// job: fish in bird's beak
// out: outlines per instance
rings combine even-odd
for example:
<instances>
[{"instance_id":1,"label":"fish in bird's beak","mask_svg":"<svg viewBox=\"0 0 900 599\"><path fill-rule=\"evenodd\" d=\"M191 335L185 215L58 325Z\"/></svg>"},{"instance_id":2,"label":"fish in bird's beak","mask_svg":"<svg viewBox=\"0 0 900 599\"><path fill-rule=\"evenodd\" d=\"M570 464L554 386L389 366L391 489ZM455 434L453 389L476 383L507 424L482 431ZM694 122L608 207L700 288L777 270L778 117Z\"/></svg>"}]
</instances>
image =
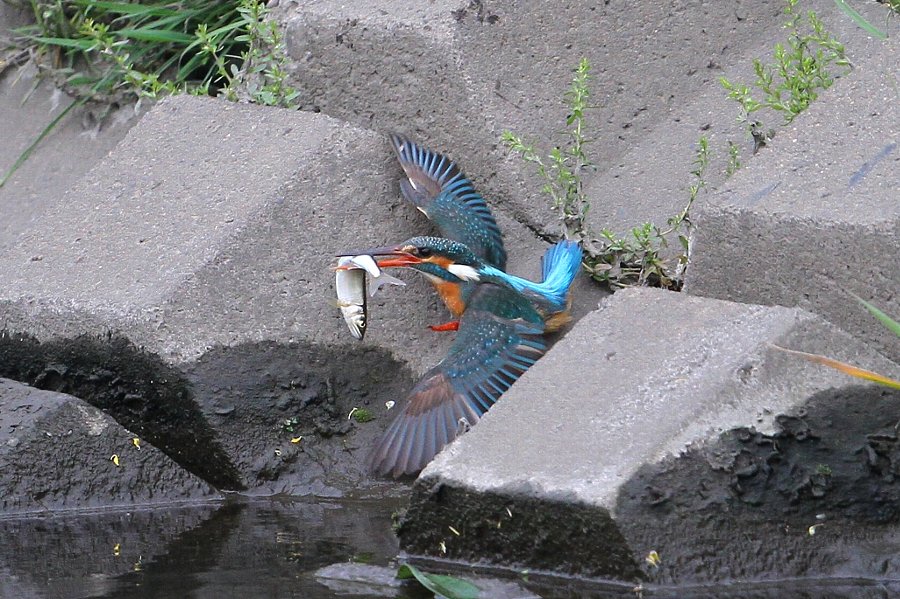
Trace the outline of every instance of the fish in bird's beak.
<instances>
[{"instance_id":1,"label":"fish in bird's beak","mask_svg":"<svg viewBox=\"0 0 900 599\"><path fill-rule=\"evenodd\" d=\"M351 333L354 337L361 340L364 336L368 318L367 311L366 292L367 288L366 275L372 276L374 282L369 291L369 295L373 296L385 284L405 286L403 281L382 272L371 255L365 254L359 254L350 256L341 256L335 269L335 289L338 300L338 306Z\"/></svg>"}]
</instances>

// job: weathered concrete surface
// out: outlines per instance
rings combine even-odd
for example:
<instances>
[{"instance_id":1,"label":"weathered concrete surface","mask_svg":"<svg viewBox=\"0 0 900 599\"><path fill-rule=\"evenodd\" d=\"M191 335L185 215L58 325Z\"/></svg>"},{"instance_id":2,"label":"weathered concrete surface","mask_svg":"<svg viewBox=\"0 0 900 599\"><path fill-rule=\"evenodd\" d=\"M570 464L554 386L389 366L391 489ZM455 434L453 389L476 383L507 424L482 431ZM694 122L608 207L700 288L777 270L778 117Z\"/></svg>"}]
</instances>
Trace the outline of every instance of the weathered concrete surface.
<instances>
[{"instance_id":1,"label":"weathered concrete surface","mask_svg":"<svg viewBox=\"0 0 900 599\"><path fill-rule=\"evenodd\" d=\"M878 527L900 516L892 511L877 519L878 507L896 505L898 488L879 455L893 455L889 437L871 458L880 470L866 468L866 455L856 452L870 434L889 434L884 427L900 421L900 394L851 390L847 376L770 348L770 344L826 354L897 376L899 367L818 317L798 309L744 305L647 289L621 291L584 319L509 391L480 424L438 456L416 482L410 511L400 531L402 546L414 554L555 570L596 577L680 583L841 575L897 577L900 565L865 554L856 562L808 559L809 553L789 550L807 540L796 520L816 524L816 510L826 510L829 523L859 525L861 532L848 545L868 539L890 544L891 527ZM762 522L789 521L800 536L783 540L774 534L760 536L770 549L747 552L742 535ZM772 473L772 483L763 475L756 484L767 492L745 486L743 492L728 485L752 475L735 443L768 447L757 467ZM658 549L670 566L658 573L643 561L649 550ZM719 551L716 568L705 569L709 546ZM807 440L806 453L777 448ZM846 556L832 540L817 548ZM805 438L798 431L805 412L811 415ZM860 470L852 479L844 468ZM865 483L868 494L852 488Z\"/></svg>"},{"instance_id":2,"label":"weathered concrete surface","mask_svg":"<svg viewBox=\"0 0 900 599\"><path fill-rule=\"evenodd\" d=\"M114 153L67 193L64 200L19 234L7 238L9 248L0 261L2 314L6 327L46 337L116 329L171 362L194 359L214 345L234 345L243 341L307 341L349 346L351 341L332 302L330 268L338 251L407 238L428 229L428 223L398 197L397 184L401 172L382 137L322 116L185 96L164 100L130 133ZM366 343L391 347L398 356L423 369L430 361L411 340L419 338L425 325L445 316L422 282L411 289L389 290L375 304ZM505 227L513 255L513 269L537 272L542 244L506 220ZM434 336L428 342L447 343L449 337Z\"/></svg>"},{"instance_id":3,"label":"weathered concrete surface","mask_svg":"<svg viewBox=\"0 0 900 599\"><path fill-rule=\"evenodd\" d=\"M773 44L786 41L787 31L778 25L788 18L779 12L786 3L777 1L771 8L762 3L729 3L734 21L724 17L720 32L711 31L713 24L702 32L702 36L737 35L736 45L730 38L713 52L702 55L708 62L700 68L693 64L685 73L674 72L663 77L664 82L674 77L690 77L691 86L689 96L674 95L664 111L648 116L642 110L634 120L621 125L629 138L628 146L610 165L589 179L586 192L593 205L588 221L596 230L606 227L621 231L643 222L663 223L687 203L698 143L701 136L708 138L711 161L703 176L709 188L715 189L726 180L729 141L739 147L742 165L753 162L753 140L738 120L739 108L719 84L722 75L733 81L749 83L755 81L753 58L772 63ZM869 57L882 51L880 41L868 35L830 2L804 0L801 10L814 9L830 31L844 44L848 58L855 64L864 63ZM900 35L900 24L886 20L887 9L872 2L855 6L865 18L896 35ZM783 121L781 115L763 110L754 115L769 127L779 127ZM817 103L840 101L842 93L840 88L821 93ZM707 193L701 193L695 205L698 209L707 203ZM743 39L745 27L751 28L750 39ZM832 67L833 74L840 77L843 69ZM606 110L602 104L596 118L602 118ZM637 132L628 132L635 126L639 127Z\"/></svg>"},{"instance_id":4,"label":"weathered concrete surface","mask_svg":"<svg viewBox=\"0 0 900 599\"><path fill-rule=\"evenodd\" d=\"M892 335L849 295L848 291L872 302L896 318L900 313L900 129L897 59L900 45L896 36L878 47L847 77L840 80L764 150L691 216L697 228L684 290L688 293L752 303L798 306L817 313L869 343L894 360L900 359L900 339Z\"/></svg>"},{"instance_id":5,"label":"weathered concrete surface","mask_svg":"<svg viewBox=\"0 0 900 599\"><path fill-rule=\"evenodd\" d=\"M559 228L533 170L499 144L502 130L513 130L547 151L560 142L567 110L561 101L580 56L588 57L593 67L591 110L586 137L593 141L588 148L596 173L587 172L591 226L624 231L648 219L661 224L685 205L696 142L701 135L712 136L724 155L725 138L742 144L745 136L735 121L737 109L717 83L720 75L751 79L753 58L769 54L775 41L784 41L784 1L724 2L686 1L680 2L550 3L532 0L512 2L445 0L425 3L387 0L365 3L282 0L274 13L285 24L293 81L303 92L304 107L380 130L400 130L439 147L465 163L467 172L501 210L539 231L556 234ZM856 26L828 0L804 2L804 8L815 8L829 27L855 41L850 53L865 56L868 45ZM858 8L874 21L886 11L875 4Z\"/></svg>"},{"instance_id":6,"label":"weathered concrete surface","mask_svg":"<svg viewBox=\"0 0 900 599\"><path fill-rule=\"evenodd\" d=\"M112 149L138 119L132 105L119 108L79 107L72 110L37 147L31 156L0 189L0 253L12 236L40 216L46 208L60 200L64 192ZM0 70L0 178L14 164L21 154L39 135L48 124L74 101L47 81L38 81L35 68L29 64ZM8 29L27 24L26 12L0 1L0 60L4 59Z\"/></svg>"},{"instance_id":7,"label":"weathered concrete surface","mask_svg":"<svg viewBox=\"0 0 900 599\"><path fill-rule=\"evenodd\" d=\"M0 258L0 328L11 332L0 340L0 375L83 397L147 437L188 469L223 489L251 489L255 492L338 495L366 480L365 453L389 417L384 402L402 399L420 373L443 357L453 335L432 334L425 326L447 319L432 290L414 273L400 273L411 285L387 291L370 303L370 323L364 343L351 339L334 303L332 266L337 252L401 240L430 230L428 222L398 196L400 170L384 137L326 117L186 96L164 100L133 129L117 149L43 215L3 241L8 249ZM545 244L508 218L500 220L510 248L512 272L535 277ZM377 419L368 425L347 420L353 407L368 408ZM596 302L602 291L586 289L579 299L582 313ZM172 409L154 410L154 398ZM190 418L191 428L180 426L177 418Z\"/></svg>"},{"instance_id":8,"label":"weathered concrete surface","mask_svg":"<svg viewBox=\"0 0 900 599\"><path fill-rule=\"evenodd\" d=\"M35 389L7 379L0 379L0 511L4 515L19 512L140 505L206 500L218 497L217 493L205 482L190 474L160 451L145 441L136 446L133 442L136 435L96 408L75 397ZM118 466L110 458L118 455Z\"/></svg>"}]
</instances>

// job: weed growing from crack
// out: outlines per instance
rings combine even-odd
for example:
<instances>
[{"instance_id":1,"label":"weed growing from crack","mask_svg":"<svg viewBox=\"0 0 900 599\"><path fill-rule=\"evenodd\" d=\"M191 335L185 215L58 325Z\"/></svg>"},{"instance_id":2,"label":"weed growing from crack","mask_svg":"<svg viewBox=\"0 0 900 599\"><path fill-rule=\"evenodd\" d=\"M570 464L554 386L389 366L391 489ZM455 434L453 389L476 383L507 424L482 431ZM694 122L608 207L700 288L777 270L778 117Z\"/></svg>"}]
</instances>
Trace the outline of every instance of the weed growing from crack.
<instances>
[{"instance_id":1,"label":"weed growing from crack","mask_svg":"<svg viewBox=\"0 0 900 599\"><path fill-rule=\"evenodd\" d=\"M730 177L740 169L742 165L740 158L740 151L738 146L729 140L727 143L728 145L728 161L725 172L726 178Z\"/></svg>"},{"instance_id":2,"label":"weed growing from crack","mask_svg":"<svg viewBox=\"0 0 900 599\"><path fill-rule=\"evenodd\" d=\"M671 289L680 289L689 253L689 211L698 194L705 186L704 173L709 161L710 151L706 138L700 138L692 172L695 181L690 187L690 197L684 209L669 220L665 229L651 223L640 224L622 237L605 228L597 236L585 222L591 205L584 192L583 174L591 165L585 150L588 141L585 137L585 113L588 108L590 63L583 57L575 70L572 82L564 97L569 113L567 120L567 145L555 147L543 157L534 146L509 131L503 131L501 141L526 161L535 164L539 175L544 181L542 191L551 197L551 206L560 214L564 237L581 242L583 250L583 268L596 280L613 288L650 285ZM671 235L678 235L681 251L673 258L666 253Z\"/></svg>"},{"instance_id":3,"label":"weed growing from crack","mask_svg":"<svg viewBox=\"0 0 900 599\"><path fill-rule=\"evenodd\" d=\"M759 59L754 59L755 91L751 91L751 86L722 77L719 82L728 93L728 97L741 106L740 122L744 123L755 144L754 152L767 143L774 134L774 130L767 130L755 116L760 110L766 109L782 114L783 124L788 124L817 98L820 91L830 88L836 78L831 67L839 67L849 71L850 64L845 55L844 46L829 32L813 10L809 10L804 16L797 6L800 0L787 0L785 14L789 17L784 26L790 31L786 43L777 43L773 50L773 63L765 64ZM754 93L762 94L760 99L754 98Z\"/></svg>"}]
</instances>

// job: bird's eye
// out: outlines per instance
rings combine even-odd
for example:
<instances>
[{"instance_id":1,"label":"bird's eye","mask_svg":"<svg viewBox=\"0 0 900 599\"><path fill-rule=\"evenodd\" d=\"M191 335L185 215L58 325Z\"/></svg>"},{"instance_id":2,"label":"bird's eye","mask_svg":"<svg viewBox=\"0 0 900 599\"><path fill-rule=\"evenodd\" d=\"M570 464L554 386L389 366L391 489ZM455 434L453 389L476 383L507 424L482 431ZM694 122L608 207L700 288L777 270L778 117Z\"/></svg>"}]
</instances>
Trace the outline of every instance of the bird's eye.
<instances>
[{"instance_id":1,"label":"bird's eye","mask_svg":"<svg viewBox=\"0 0 900 599\"><path fill-rule=\"evenodd\" d=\"M425 247L421 248L418 248L418 253L419 257L426 258L431 256L433 251L429 248Z\"/></svg>"}]
</instances>

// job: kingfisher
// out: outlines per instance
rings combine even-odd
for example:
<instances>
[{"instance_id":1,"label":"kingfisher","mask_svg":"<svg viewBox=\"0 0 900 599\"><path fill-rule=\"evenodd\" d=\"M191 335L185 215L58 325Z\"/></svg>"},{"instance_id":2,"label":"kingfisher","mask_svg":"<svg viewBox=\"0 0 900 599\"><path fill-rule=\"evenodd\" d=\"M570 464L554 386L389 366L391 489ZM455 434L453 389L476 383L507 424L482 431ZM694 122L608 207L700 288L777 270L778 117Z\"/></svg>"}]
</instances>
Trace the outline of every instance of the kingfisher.
<instances>
[{"instance_id":1,"label":"kingfisher","mask_svg":"<svg viewBox=\"0 0 900 599\"><path fill-rule=\"evenodd\" d=\"M406 267L419 271L430 280L455 320L431 329L459 331L446 357L424 375L411 391L405 406L381 437L370 455L370 465L376 474L398 477L417 473L445 446L474 424L547 349L545 335L569 322L569 288L581 265L581 247L575 242L563 241L550 248L543 257L541 282L534 282L505 272L507 256L499 226L485 201L456 164L443 155L424 148L395 133L390 138L393 149L407 178L399 183L402 195L435 224L441 237L419 236L391 246L352 252L375 257L379 268Z\"/></svg>"},{"instance_id":2,"label":"kingfisher","mask_svg":"<svg viewBox=\"0 0 900 599\"><path fill-rule=\"evenodd\" d=\"M461 308L457 335L446 357L426 374L410 393L406 406L387 429L372 451L370 462L375 473L397 476L417 473L446 445L477 422L499 398L547 349L544 334L557 330L568 321L569 288L581 265L581 247L573 241L561 241L547 251L543 260L543 281L535 282L509 274L484 262L466 246L453 240L433 237L415 237L397 245L367 250L358 253L374 256L379 268L410 267L442 285L456 285Z\"/></svg>"}]
</instances>

